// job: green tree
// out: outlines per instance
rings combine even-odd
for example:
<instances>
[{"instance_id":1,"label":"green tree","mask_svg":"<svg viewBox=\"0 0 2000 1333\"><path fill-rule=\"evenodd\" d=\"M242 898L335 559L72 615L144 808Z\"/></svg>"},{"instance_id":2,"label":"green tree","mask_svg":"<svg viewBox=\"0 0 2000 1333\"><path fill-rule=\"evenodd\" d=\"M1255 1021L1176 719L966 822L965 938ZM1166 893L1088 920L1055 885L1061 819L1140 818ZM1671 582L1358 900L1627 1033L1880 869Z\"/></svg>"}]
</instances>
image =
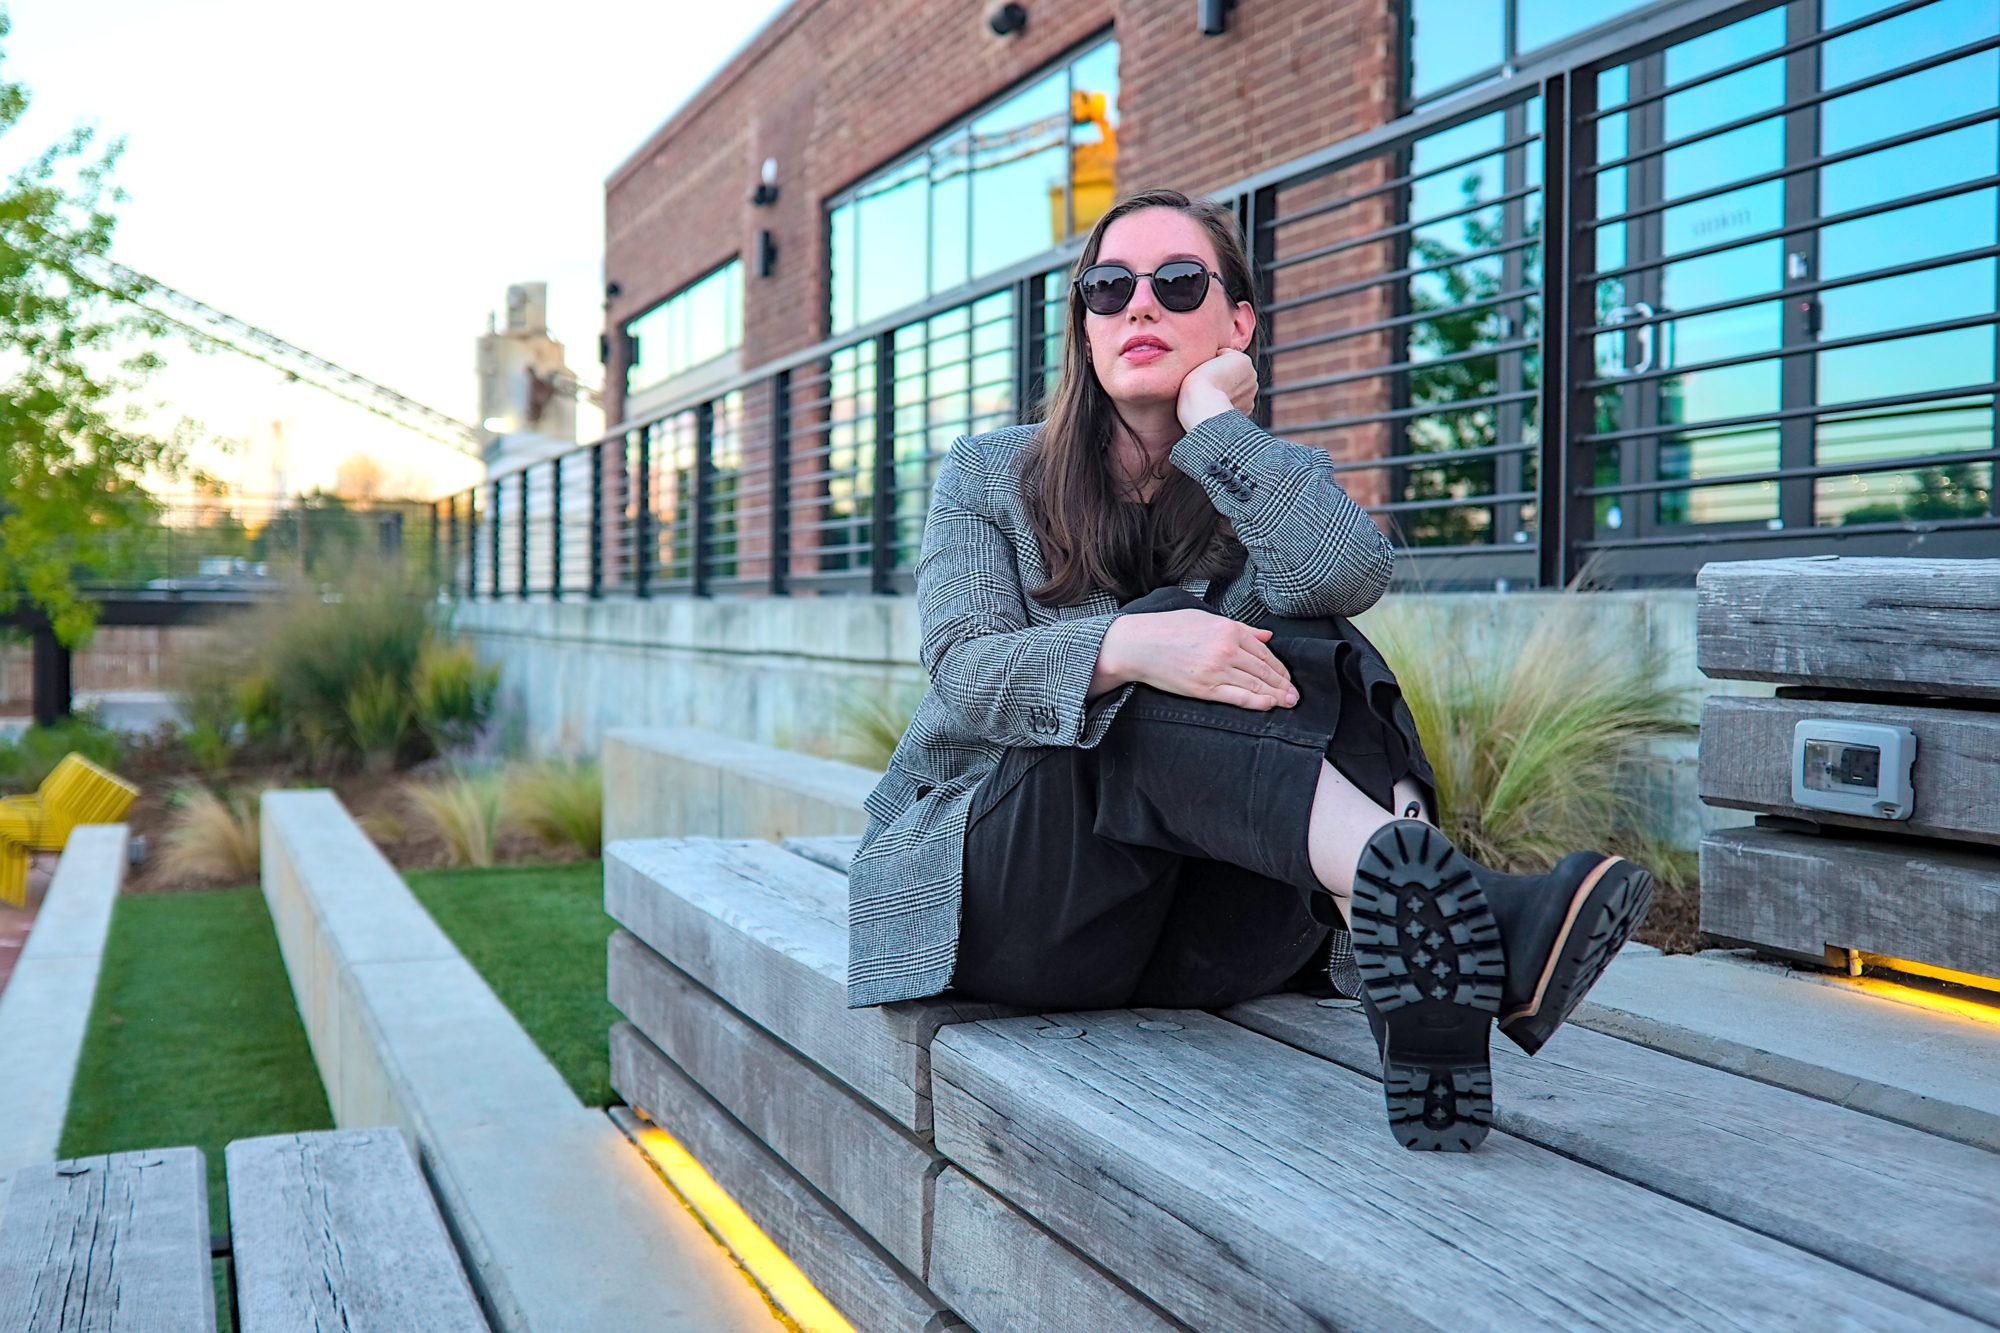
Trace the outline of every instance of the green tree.
<instances>
[{"instance_id":1,"label":"green tree","mask_svg":"<svg viewBox=\"0 0 2000 1333\"><path fill-rule=\"evenodd\" d=\"M0 411L0 613L11 612L24 599L47 616L61 642L75 647L89 638L99 613L88 587L114 580L142 558L160 506L140 483L149 472L173 477L183 470L192 428L185 423L162 438L144 429L137 392L161 363L152 347L165 331L106 267L115 223L113 208L125 197L109 180L122 144L95 149L91 130L80 127L26 161L0 189ZM0 138L17 127L31 100L25 86L0 76ZM0 12L0 61L10 23Z\"/></svg>"}]
</instances>

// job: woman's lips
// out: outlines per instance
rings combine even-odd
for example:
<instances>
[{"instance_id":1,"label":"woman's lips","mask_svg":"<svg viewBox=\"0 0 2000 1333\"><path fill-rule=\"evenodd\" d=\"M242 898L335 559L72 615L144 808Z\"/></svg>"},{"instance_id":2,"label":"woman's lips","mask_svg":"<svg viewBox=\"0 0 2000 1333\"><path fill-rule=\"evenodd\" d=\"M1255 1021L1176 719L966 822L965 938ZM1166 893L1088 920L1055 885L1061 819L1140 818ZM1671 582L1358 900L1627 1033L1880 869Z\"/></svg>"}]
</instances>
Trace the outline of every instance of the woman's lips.
<instances>
[{"instance_id":1,"label":"woman's lips","mask_svg":"<svg viewBox=\"0 0 2000 1333\"><path fill-rule=\"evenodd\" d=\"M1133 364L1141 365L1150 363L1166 355L1167 349L1152 344L1140 344L1121 353L1122 358Z\"/></svg>"}]
</instances>

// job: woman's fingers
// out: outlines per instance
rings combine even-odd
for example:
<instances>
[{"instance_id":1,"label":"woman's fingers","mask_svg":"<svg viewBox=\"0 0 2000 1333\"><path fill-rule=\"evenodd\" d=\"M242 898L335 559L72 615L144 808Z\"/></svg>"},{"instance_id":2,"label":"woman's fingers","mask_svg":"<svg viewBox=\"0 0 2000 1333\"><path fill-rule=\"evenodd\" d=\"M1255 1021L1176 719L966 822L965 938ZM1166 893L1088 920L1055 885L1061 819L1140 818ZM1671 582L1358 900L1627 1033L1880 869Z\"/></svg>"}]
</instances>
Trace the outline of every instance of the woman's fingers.
<instances>
[{"instance_id":1,"label":"woman's fingers","mask_svg":"<svg viewBox=\"0 0 2000 1333\"><path fill-rule=\"evenodd\" d=\"M1291 707L1297 702L1296 692L1288 685L1276 685L1267 679L1247 670L1237 669L1218 682L1211 697L1261 711L1276 707ZM1230 692L1235 697L1225 697L1224 691Z\"/></svg>"},{"instance_id":2,"label":"woman's fingers","mask_svg":"<svg viewBox=\"0 0 2000 1333\"><path fill-rule=\"evenodd\" d=\"M1270 681L1282 690L1291 686L1289 671L1270 649L1265 641L1254 636L1254 630L1252 636L1245 636L1243 645L1249 668Z\"/></svg>"}]
</instances>

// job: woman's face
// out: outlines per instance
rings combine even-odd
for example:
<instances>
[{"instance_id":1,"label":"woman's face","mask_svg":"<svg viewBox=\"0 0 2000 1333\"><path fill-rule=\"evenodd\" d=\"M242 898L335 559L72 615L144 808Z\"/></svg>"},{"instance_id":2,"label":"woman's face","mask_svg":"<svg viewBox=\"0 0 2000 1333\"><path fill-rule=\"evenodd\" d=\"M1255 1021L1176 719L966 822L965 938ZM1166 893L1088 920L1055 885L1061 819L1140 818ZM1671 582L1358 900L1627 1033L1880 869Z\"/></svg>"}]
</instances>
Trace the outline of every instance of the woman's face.
<instances>
[{"instance_id":1,"label":"woman's face","mask_svg":"<svg viewBox=\"0 0 2000 1333\"><path fill-rule=\"evenodd\" d=\"M1150 278L1138 279L1130 304L1113 316L1083 312L1092 368L1106 393L1118 406L1176 402L1184 376L1225 348L1247 350L1255 327L1255 315L1248 302L1230 302L1220 281L1211 276L1203 304L1186 313L1168 310L1155 299ZM1194 219L1171 208L1148 208L1116 218L1103 233L1096 263L1121 262L1135 273L1153 273L1161 264L1177 259L1193 259L1213 273L1220 270L1208 232Z\"/></svg>"}]
</instances>

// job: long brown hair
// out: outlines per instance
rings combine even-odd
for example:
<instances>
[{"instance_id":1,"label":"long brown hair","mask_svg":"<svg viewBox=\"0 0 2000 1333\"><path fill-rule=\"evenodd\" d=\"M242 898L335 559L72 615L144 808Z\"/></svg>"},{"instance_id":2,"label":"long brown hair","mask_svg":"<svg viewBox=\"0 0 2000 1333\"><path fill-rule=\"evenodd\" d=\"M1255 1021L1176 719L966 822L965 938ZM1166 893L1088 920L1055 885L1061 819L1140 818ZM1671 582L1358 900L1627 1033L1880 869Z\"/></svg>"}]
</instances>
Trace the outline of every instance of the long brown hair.
<instances>
[{"instance_id":1,"label":"long brown hair","mask_svg":"<svg viewBox=\"0 0 2000 1333\"><path fill-rule=\"evenodd\" d=\"M1028 591L1036 600L1055 605L1078 605L1097 587L1109 588L1122 601L1198 574L1217 579L1239 573L1247 557L1230 524L1215 509L1198 481L1172 468L1149 506L1121 504L1111 456L1116 409L1089 363L1084 308L1073 280L1067 291L1067 317L1061 367L1036 439L1022 463L1023 503L1048 565L1048 582ZM1122 216L1148 208L1170 208L1196 220L1210 235L1228 302L1255 301L1252 273L1232 210L1224 205L1168 189L1150 189L1125 196L1098 219L1074 265L1072 280L1096 261L1107 226ZM1261 319L1247 353L1256 359L1262 336Z\"/></svg>"}]
</instances>

